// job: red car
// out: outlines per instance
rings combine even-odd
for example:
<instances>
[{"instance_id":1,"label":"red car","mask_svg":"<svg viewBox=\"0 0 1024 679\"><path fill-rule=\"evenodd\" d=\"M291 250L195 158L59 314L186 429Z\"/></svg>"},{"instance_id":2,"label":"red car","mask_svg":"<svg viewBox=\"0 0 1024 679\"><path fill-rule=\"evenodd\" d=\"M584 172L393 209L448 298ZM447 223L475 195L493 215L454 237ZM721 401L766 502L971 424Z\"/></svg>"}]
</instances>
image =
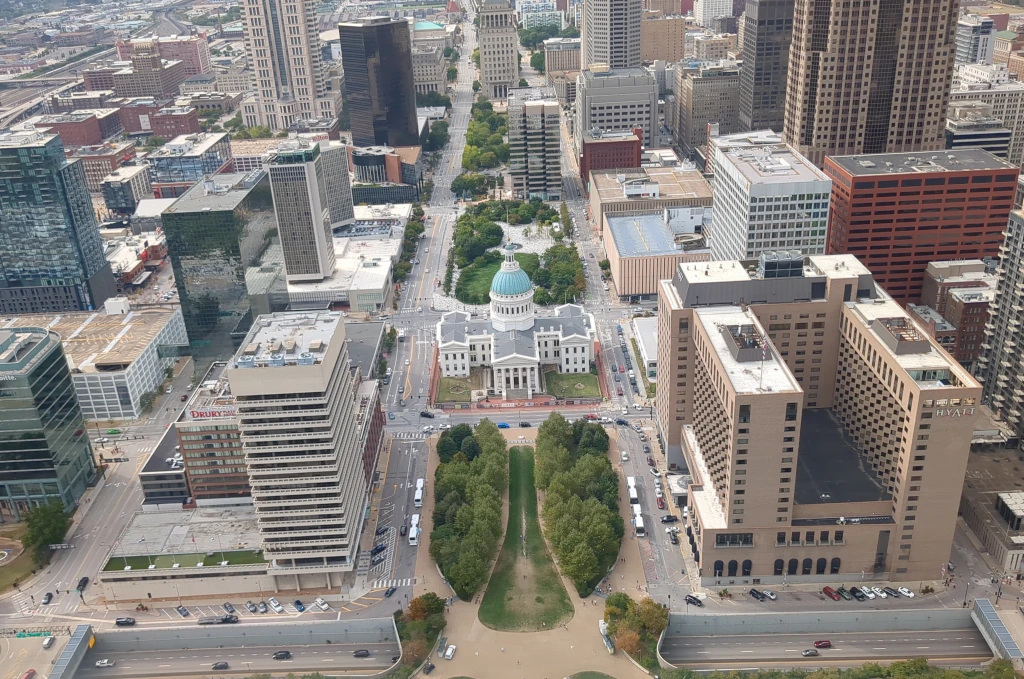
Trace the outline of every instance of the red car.
<instances>
[{"instance_id":1,"label":"red car","mask_svg":"<svg viewBox=\"0 0 1024 679\"><path fill-rule=\"evenodd\" d=\"M621 373L625 373L625 367L624 365L620 365L619 368L619 372Z\"/></svg>"},{"instance_id":2,"label":"red car","mask_svg":"<svg viewBox=\"0 0 1024 679\"><path fill-rule=\"evenodd\" d=\"M647 459L647 464L652 467L656 466L655 465L655 462L652 456L648 456Z\"/></svg>"},{"instance_id":3,"label":"red car","mask_svg":"<svg viewBox=\"0 0 1024 679\"><path fill-rule=\"evenodd\" d=\"M660 510L664 510L665 509L665 505L664 498L662 497L657 497L657 505Z\"/></svg>"},{"instance_id":4,"label":"red car","mask_svg":"<svg viewBox=\"0 0 1024 679\"><path fill-rule=\"evenodd\" d=\"M824 648L822 649L832 648L832 644L831 644L830 640L820 640L812 642L815 648Z\"/></svg>"},{"instance_id":5,"label":"red car","mask_svg":"<svg viewBox=\"0 0 1024 679\"><path fill-rule=\"evenodd\" d=\"M587 420L598 420L599 418L598 414L593 413L589 413L585 416Z\"/></svg>"},{"instance_id":6,"label":"red car","mask_svg":"<svg viewBox=\"0 0 1024 679\"><path fill-rule=\"evenodd\" d=\"M617 394L619 395L623 395L623 390L622 386L618 386L617 389Z\"/></svg>"},{"instance_id":7,"label":"red car","mask_svg":"<svg viewBox=\"0 0 1024 679\"><path fill-rule=\"evenodd\" d=\"M823 588L822 592L827 596L834 601L840 601L840 595L832 588L827 586Z\"/></svg>"}]
</instances>

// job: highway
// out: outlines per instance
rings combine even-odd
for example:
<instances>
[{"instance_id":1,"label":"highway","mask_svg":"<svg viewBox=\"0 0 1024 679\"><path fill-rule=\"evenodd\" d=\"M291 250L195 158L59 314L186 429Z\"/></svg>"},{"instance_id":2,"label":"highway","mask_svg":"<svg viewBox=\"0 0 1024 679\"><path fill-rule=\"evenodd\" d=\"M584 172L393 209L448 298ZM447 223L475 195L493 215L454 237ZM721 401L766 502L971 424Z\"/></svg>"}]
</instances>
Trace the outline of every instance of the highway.
<instances>
[{"instance_id":1,"label":"highway","mask_svg":"<svg viewBox=\"0 0 1024 679\"><path fill-rule=\"evenodd\" d=\"M858 664L874 660L888 660L922 657L938 659L961 659L969 663L993 657L991 651L978 629L918 631L878 631L857 633L783 634L728 636L670 636L665 638L661 647L662 656L671 663L690 667L707 665L747 667L768 662L816 663L822 661L856 660ZM813 641L827 638L833 645L832 649L818 649L819 657L805 658L801 656L802 651L813 648Z\"/></svg>"},{"instance_id":2,"label":"highway","mask_svg":"<svg viewBox=\"0 0 1024 679\"><path fill-rule=\"evenodd\" d=\"M194 676L210 674L213 662L228 662L229 670L215 672L219 676L246 675L255 672L287 672L334 671L358 669L371 669L375 673L393 664L392 659L400 653L398 643L390 642L299 646L251 647L223 649L188 649L142 651L127 653L104 653L94 650L87 653L76 675L77 679L121 678L125 677ZM272 654L279 650L290 650L293 656L287 660L274 660ZM94 663L102 658L116 661L113 668L97 668ZM358 649L370 650L369 658L355 658L351 654Z\"/></svg>"}]
</instances>

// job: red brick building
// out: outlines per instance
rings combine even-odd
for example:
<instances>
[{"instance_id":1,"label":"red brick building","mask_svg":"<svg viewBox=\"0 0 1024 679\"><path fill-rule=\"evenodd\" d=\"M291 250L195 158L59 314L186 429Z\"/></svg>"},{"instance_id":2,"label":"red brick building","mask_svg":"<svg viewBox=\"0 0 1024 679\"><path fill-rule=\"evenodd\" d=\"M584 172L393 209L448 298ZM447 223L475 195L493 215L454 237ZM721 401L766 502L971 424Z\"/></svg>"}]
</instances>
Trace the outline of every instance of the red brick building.
<instances>
[{"instance_id":1,"label":"red brick building","mask_svg":"<svg viewBox=\"0 0 1024 679\"><path fill-rule=\"evenodd\" d=\"M953 259L979 259L998 256L1017 184L1018 168L980 149L826 157L823 169L833 181L827 250L829 254L849 253L857 256L871 271L877 283L901 304L920 301L925 270L930 262Z\"/></svg>"},{"instance_id":2,"label":"red brick building","mask_svg":"<svg viewBox=\"0 0 1024 679\"><path fill-rule=\"evenodd\" d=\"M129 135L148 134L153 134L153 117L166 106L167 102L148 98L125 98L119 107L119 113L125 133Z\"/></svg>"},{"instance_id":3,"label":"red brick building","mask_svg":"<svg viewBox=\"0 0 1024 679\"><path fill-rule=\"evenodd\" d=\"M202 132L197 109L190 107L167 107L160 110L151 117L152 133L157 136L169 139L182 135L194 134Z\"/></svg>"},{"instance_id":4,"label":"red brick building","mask_svg":"<svg viewBox=\"0 0 1024 679\"><path fill-rule=\"evenodd\" d=\"M583 132L580 164L580 175L583 180L585 190L589 193L590 172L601 170L637 168L641 167L641 154L643 131L639 129L631 131Z\"/></svg>"},{"instance_id":5,"label":"red brick building","mask_svg":"<svg viewBox=\"0 0 1024 679\"><path fill-rule=\"evenodd\" d=\"M24 124L33 126L38 130L60 135L65 148L99 144L104 140L97 117L90 113L76 112L44 115L31 118Z\"/></svg>"}]
</instances>

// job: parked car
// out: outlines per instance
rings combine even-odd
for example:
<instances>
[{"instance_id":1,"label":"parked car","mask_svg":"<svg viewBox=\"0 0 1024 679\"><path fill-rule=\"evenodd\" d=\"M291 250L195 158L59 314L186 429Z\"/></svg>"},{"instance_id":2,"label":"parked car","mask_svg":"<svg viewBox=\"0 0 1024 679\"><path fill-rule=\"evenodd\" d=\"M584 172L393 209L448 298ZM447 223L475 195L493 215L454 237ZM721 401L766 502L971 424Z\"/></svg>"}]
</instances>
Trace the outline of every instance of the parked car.
<instances>
[{"instance_id":1,"label":"parked car","mask_svg":"<svg viewBox=\"0 0 1024 679\"><path fill-rule=\"evenodd\" d=\"M656 479L660 479L661 475L660 471L655 468L650 470L652 474Z\"/></svg>"},{"instance_id":2,"label":"parked car","mask_svg":"<svg viewBox=\"0 0 1024 679\"><path fill-rule=\"evenodd\" d=\"M532 426L530 422L521 421L518 425L523 428L528 428Z\"/></svg>"},{"instance_id":3,"label":"parked car","mask_svg":"<svg viewBox=\"0 0 1024 679\"><path fill-rule=\"evenodd\" d=\"M511 428L509 424L505 422L498 422L496 426L500 429L506 429Z\"/></svg>"},{"instance_id":4,"label":"parked car","mask_svg":"<svg viewBox=\"0 0 1024 679\"><path fill-rule=\"evenodd\" d=\"M867 598L865 594L857 587L850 587L849 593L858 601L865 601Z\"/></svg>"},{"instance_id":5,"label":"parked car","mask_svg":"<svg viewBox=\"0 0 1024 679\"><path fill-rule=\"evenodd\" d=\"M420 412L420 417L429 418L427 419L432 419L436 416L435 415L429 411L425 410L424 410Z\"/></svg>"},{"instance_id":6,"label":"parked car","mask_svg":"<svg viewBox=\"0 0 1024 679\"><path fill-rule=\"evenodd\" d=\"M618 418L614 421L616 425L624 426L628 426L628 421L623 418Z\"/></svg>"},{"instance_id":7,"label":"parked car","mask_svg":"<svg viewBox=\"0 0 1024 679\"><path fill-rule=\"evenodd\" d=\"M647 462L648 466L654 467L656 464L654 458L648 454L647 458Z\"/></svg>"},{"instance_id":8,"label":"parked car","mask_svg":"<svg viewBox=\"0 0 1024 679\"><path fill-rule=\"evenodd\" d=\"M854 598L845 587L841 587L836 590L836 592L839 596L848 601L852 600Z\"/></svg>"},{"instance_id":9,"label":"parked car","mask_svg":"<svg viewBox=\"0 0 1024 679\"><path fill-rule=\"evenodd\" d=\"M871 589L874 594L879 598L883 599L888 598L888 594L885 591L878 587L872 587Z\"/></svg>"},{"instance_id":10,"label":"parked car","mask_svg":"<svg viewBox=\"0 0 1024 679\"><path fill-rule=\"evenodd\" d=\"M45 638L42 646L44 650L47 650L53 646L56 641L56 637L50 636Z\"/></svg>"},{"instance_id":11,"label":"parked car","mask_svg":"<svg viewBox=\"0 0 1024 679\"><path fill-rule=\"evenodd\" d=\"M136 619L129 617L120 617L115 620L115 625L121 627L134 626L136 623Z\"/></svg>"},{"instance_id":12,"label":"parked car","mask_svg":"<svg viewBox=\"0 0 1024 679\"><path fill-rule=\"evenodd\" d=\"M897 590L901 596L908 598L914 598L915 596L914 592L909 589L905 587L901 587Z\"/></svg>"},{"instance_id":13,"label":"parked car","mask_svg":"<svg viewBox=\"0 0 1024 679\"><path fill-rule=\"evenodd\" d=\"M692 594L688 594L684 596L684 600L687 604L694 605L698 607L703 607L704 605L702 601L698 598Z\"/></svg>"},{"instance_id":14,"label":"parked car","mask_svg":"<svg viewBox=\"0 0 1024 679\"><path fill-rule=\"evenodd\" d=\"M268 601L271 608L277 613L285 613L284 608L275 597L270 597Z\"/></svg>"},{"instance_id":15,"label":"parked car","mask_svg":"<svg viewBox=\"0 0 1024 679\"><path fill-rule=\"evenodd\" d=\"M84 591L90 580L86 575L80 578L76 589L80 592Z\"/></svg>"},{"instance_id":16,"label":"parked car","mask_svg":"<svg viewBox=\"0 0 1024 679\"><path fill-rule=\"evenodd\" d=\"M452 660L455 654L456 650L456 645L452 643L447 649L444 656L446 660Z\"/></svg>"},{"instance_id":17,"label":"parked car","mask_svg":"<svg viewBox=\"0 0 1024 679\"><path fill-rule=\"evenodd\" d=\"M176 607L176 611L183 617L189 617L190 613L187 608L181 605Z\"/></svg>"},{"instance_id":18,"label":"parked car","mask_svg":"<svg viewBox=\"0 0 1024 679\"><path fill-rule=\"evenodd\" d=\"M387 525L381 527L377 528L375 532L375 536L379 537L387 533L388 529Z\"/></svg>"},{"instance_id":19,"label":"parked car","mask_svg":"<svg viewBox=\"0 0 1024 679\"><path fill-rule=\"evenodd\" d=\"M896 589L887 586L882 589L889 597L896 598L900 598L900 593Z\"/></svg>"},{"instance_id":20,"label":"parked car","mask_svg":"<svg viewBox=\"0 0 1024 679\"><path fill-rule=\"evenodd\" d=\"M245 605L247 609L248 609L250 613L257 613L257 606L251 601L247 601Z\"/></svg>"},{"instance_id":21,"label":"parked car","mask_svg":"<svg viewBox=\"0 0 1024 679\"><path fill-rule=\"evenodd\" d=\"M257 608L260 614L265 614L268 612L268 608L266 603L262 601L257 604Z\"/></svg>"},{"instance_id":22,"label":"parked car","mask_svg":"<svg viewBox=\"0 0 1024 679\"><path fill-rule=\"evenodd\" d=\"M832 647L830 640L818 640L813 642L813 646L816 648L823 648L827 649Z\"/></svg>"},{"instance_id":23,"label":"parked car","mask_svg":"<svg viewBox=\"0 0 1024 679\"><path fill-rule=\"evenodd\" d=\"M233 614L237 612L236 611L235 607L231 604L226 602L222 606L225 611L229 614Z\"/></svg>"},{"instance_id":24,"label":"parked car","mask_svg":"<svg viewBox=\"0 0 1024 679\"><path fill-rule=\"evenodd\" d=\"M387 545L382 543L383 544L378 544L373 547L371 551L371 556L375 556L387 550Z\"/></svg>"},{"instance_id":25,"label":"parked car","mask_svg":"<svg viewBox=\"0 0 1024 679\"><path fill-rule=\"evenodd\" d=\"M660 496L656 498L656 502L659 510L664 510L666 507L663 497Z\"/></svg>"},{"instance_id":26,"label":"parked car","mask_svg":"<svg viewBox=\"0 0 1024 679\"><path fill-rule=\"evenodd\" d=\"M675 534L674 532L669 534L669 538L671 543L674 545L678 545L679 543L679 539L676 533Z\"/></svg>"},{"instance_id":27,"label":"parked car","mask_svg":"<svg viewBox=\"0 0 1024 679\"><path fill-rule=\"evenodd\" d=\"M772 601L776 601L777 600L777 596L773 591L769 590L762 590L762 592L768 599Z\"/></svg>"},{"instance_id":28,"label":"parked car","mask_svg":"<svg viewBox=\"0 0 1024 679\"><path fill-rule=\"evenodd\" d=\"M293 603L297 611L301 613L305 611L305 606L301 601L301 600L296 599Z\"/></svg>"},{"instance_id":29,"label":"parked car","mask_svg":"<svg viewBox=\"0 0 1024 679\"><path fill-rule=\"evenodd\" d=\"M327 611L330 607L324 599L318 596L314 601L314 605L318 608L323 611Z\"/></svg>"},{"instance_id":30,"label":"parked car","mask_svg":"<svg viewBox=\"0 0 1024 679\"><path fill-rule=\"evenodd\" d=\"M834 601L839 601L840 597L832 587L825 586L822 591L825 595Z\"/></svg>"},{"instance_id":31,"label":"parked car","mask_svg":"<svg viewBox=\"0 0 1024 679\"><path fill-rule=\"evenodd\" d=\"M424 674L428 675L435 669L435 665L428 661L424 667L423 672Z\"/></svg>"},{"instance_id":32,"label":"parked car","mask_svg":"<svg viewBox=\"0 0 1024 679\"><path fill-rule=\"evenodd\" d=\"M660 522L664 524L675 523L680 519L674 515L665 515L660 517Z\"/></svg>"},{"instance_id":33,"label":"parked car","mask_svg":"<svg viewBox=\"0 0 1024 679\"><path fill-rule=\"evenodd\" d=\"M400 536L406 536L407 534L408 527L406 525L402 525L400 529Z\"/></svg>"},{"instance_id":34,"label":"parked car","mask_svg":"<svg viewBox=\"0 0 1024 679\"><path fill-rule=\"evenodd\" d=\"M803 651L801 655L804 657L815 657L819 655L818 651L814 649L808 649Z\"/></svg>"},{"instance_id":35,"label":"parked car","mask_svg":"<svg viewBox=\"0 0 1024 679\"><path fill-rule=\"evenodd\" d=\"M767 597L760 591L756 589L752 588L748 592L751 597L760 602L765 601Z\"/></svg>"}]
</instances>

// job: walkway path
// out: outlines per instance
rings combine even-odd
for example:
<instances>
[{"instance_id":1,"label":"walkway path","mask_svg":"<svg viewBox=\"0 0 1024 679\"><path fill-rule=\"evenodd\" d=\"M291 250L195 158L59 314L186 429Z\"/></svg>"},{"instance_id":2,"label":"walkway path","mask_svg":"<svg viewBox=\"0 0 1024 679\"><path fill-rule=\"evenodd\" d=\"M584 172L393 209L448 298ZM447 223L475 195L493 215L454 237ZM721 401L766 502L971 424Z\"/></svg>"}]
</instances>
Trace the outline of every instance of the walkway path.
<instances>
[{"instance_id":1,"label":"walkway path","mask_svg":"<svg viewBox=\"0 0 1024 679\"><path fill-rule=\"evenodd\" d=\"M564 628L533 633L499 632L486 627L478 620L478 603L455 601L448 611L448 625L444 634L458 649L453 661L431 658L437 667L431 676L441 679L462 676L480 679L560 679L585 670L600 670L620 679L637 679L646 676L619 651L609 657L598 631L598 623L603 617L604 599L594 595L581 600L570 580L562 579L575 608L574 617ZM615 565L609 581L616 591L624 591L637 599L645 594L636 588L647 589L637 540L630 537L628 505L624 504L619 508L628 529L620 553L625 562ZM451 589L443 582L429 553L429 521L433 508L433 493L427 493L420 522L426 523L417 556L414 596L433 591L441 596L454 596ZM535 439L536 429L502 430L510 446L520 443L518 436ZM430 439L427 478L432 480L438 462L434 446L436 439ZM625 479L620 477L620 497L626 497ZM618 451L613 438L610 451ZM507 512L507 499L502 513Z\"/></svg>"}]
</instances>

